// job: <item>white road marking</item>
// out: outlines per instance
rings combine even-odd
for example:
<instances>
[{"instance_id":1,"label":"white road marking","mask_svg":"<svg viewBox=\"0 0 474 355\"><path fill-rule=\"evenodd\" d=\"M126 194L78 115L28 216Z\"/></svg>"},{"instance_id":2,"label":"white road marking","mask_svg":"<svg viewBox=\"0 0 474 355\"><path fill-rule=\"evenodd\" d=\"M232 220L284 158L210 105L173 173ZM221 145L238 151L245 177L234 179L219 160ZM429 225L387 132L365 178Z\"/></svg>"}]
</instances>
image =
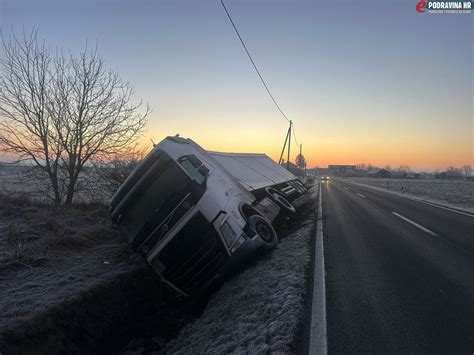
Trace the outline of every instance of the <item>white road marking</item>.
<instances>
[{"instance_id":1,"label":"white road marking","mask_svg":"<svg viewBox=\"0 0 474 355\"><path fill-rule=\"evenodd\" d=\"M324 250L323 241L322 205L322 185L320 184L318 200L317 225L315 245L314 255L313 255L315 262L314 272L313 291L311 317L310 341L309 348L309 354L327 355L327 328L326 305L325 276Z\"/></svg>"},{"instance_id":2,"label":"white road marking","mask_svg":"<svg viewBox=\"0 0 474 355\"><path fill-rule=\"evenodd\" d=\"M396 212L392 212L393 214L411 224L422 230L431 235L436 236L438 235L427 228L401 215Z\"/></svg>"},{"instance_id":3,"label":"white road marking","mask_svg":"<svg viewBox=\"0 0 474 355\"><path fill-rule=\"evenodd\" d=\"M412 196L405 196L399 193L396 193L391 191L387 191L377 187L372 186L354 182L349 182L349 183L369 188L375 190L379 191L379 192L402 198L425 204L436 207L463 215L474 218L474 214L467 212L462 211L455 209L442 205L436 203L432 203Z\"/></svg>"},{"instance_id":4,"label":"white road marking","mask_svg":"<svg viewBox=\"0 0 474 355\"><path fill-rule=\"evenodd\" d=\"M344 189L347 190L348 190L348 188L344 186Z\"/></svg>"},{"instance_id":5,"label":"white road marking","mask_svg":"<svg viewBox=\"0 0 474 355\"><path fill-rule=\"evenodd\" d=\"M365 198L367 197L362 194L358 193L357 194L357 195L363 198Z\"/></svg>"}]
</instances>

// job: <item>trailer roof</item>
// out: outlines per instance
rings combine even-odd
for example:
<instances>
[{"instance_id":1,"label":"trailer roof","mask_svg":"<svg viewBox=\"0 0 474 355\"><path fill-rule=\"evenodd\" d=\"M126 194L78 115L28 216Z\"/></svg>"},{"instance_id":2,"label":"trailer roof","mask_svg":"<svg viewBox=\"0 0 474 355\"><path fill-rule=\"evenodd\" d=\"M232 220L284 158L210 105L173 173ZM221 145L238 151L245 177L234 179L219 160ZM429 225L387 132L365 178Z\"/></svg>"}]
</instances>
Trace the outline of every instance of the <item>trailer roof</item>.
<instances>
[{"instance_id":1,"label":"trailer roof","mask_svg":"<svg viewBox=\"0 0 474 355\"><path fill-rule=\"evenodd\" d=\"M236 178L249 190L254 190L296 179L298 178L275 162L265 154L239 153L226 153L209 151L207 152L215 159Z\"/></svg>"}]
</instances>

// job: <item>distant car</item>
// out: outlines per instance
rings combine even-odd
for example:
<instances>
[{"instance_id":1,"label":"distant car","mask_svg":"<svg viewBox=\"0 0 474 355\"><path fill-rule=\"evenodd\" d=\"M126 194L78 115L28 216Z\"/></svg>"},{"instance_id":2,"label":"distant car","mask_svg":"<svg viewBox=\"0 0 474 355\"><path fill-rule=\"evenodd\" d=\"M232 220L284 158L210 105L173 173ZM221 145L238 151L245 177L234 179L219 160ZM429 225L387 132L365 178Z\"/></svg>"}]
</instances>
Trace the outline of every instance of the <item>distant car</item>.
<instances>
[{"instance_id":1,"label":"distant car","mask_svg":"<svg viewBox=\"0 0 474 355\"><path fill-rule=\"evenodd\" d=\"M321 181L329 181L330 179L330 177L328 176L322 176L321 179Z\"/></svg>"}]
</instances>

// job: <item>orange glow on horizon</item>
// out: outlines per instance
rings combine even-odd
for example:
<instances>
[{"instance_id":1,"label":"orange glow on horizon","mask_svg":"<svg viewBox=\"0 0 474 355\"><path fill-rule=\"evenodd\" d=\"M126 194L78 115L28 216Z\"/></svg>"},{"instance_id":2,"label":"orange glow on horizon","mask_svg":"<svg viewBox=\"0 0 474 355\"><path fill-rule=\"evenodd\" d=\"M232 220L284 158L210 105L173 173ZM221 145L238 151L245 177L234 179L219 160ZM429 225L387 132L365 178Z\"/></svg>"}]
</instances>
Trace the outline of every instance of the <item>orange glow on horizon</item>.
<instances>
[{"instance_id":1,"label":"orange glow on horizon","mask_svg":"<svg viewBox=\"0 0 474 355\"><path fill-rule=\"evenodd\" d=\"M450 166L459 167L466 165L473 165L473 159L472 150L465 148L471 144L461 141L425 142L421 143L411 139L406 140L400 139L387 139L382 142L371 140L365 140L355 141L346 139L326 137L328 138L308 142L304 140L303 153L308 163L308 168L317 167L326 167L331 164L350 164L354 165L359 163L372 164L373 166L398 168L402 165L407 165L413 169L430 171L439 170L444 170ZM227 152L258 153L264 153L276 161L280 158L285 132L276 132L269 131L267 136L264 140L258 132L246 132L242 135L238 131L234 131L234 136L231 140L226 136L207 131L208 132L189 132L192 134L181 134L182 137L191 138L207 150ZM176 133L163 134L161 130L157 132L148 132L141 142L146 145L150 145L150 136L156 143L168 135L172 135ZM291 161L294 162L299 150L294 142L291 148ZM286 150L283 157L286 162L287 154Z\"/></svg>"}]
</instances>

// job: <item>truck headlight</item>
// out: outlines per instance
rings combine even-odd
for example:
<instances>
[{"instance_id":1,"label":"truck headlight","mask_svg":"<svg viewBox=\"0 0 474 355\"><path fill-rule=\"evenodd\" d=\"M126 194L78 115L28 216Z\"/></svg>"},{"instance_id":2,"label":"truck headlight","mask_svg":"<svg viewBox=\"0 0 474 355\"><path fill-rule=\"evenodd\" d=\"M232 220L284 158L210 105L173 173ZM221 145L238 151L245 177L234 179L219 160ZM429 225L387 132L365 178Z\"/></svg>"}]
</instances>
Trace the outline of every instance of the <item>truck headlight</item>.
<instances>
[{"instance_id":1,"label":"truck headlight","mask_svg":"<svg viewBox=\"0 0 474 355\"><path fill-rule=\"evenodd\" d=\"M233 244L237 238L237 235L236 235L231 227L228 222L224 222L222 226L220 228L225 241L229 249Z\"/></svg>"}]
</instances>

